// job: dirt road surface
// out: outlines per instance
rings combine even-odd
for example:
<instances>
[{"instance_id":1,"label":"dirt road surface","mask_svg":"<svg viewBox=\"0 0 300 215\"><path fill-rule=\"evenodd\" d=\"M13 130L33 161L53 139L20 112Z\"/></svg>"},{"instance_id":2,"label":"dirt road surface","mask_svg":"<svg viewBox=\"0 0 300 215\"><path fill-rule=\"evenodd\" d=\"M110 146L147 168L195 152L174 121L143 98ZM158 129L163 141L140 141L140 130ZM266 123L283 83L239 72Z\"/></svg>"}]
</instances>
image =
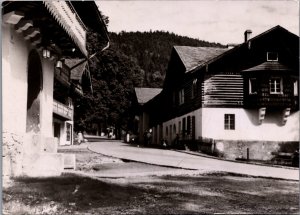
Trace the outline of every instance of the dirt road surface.
<instances>
[{"instance_id":1,"label":"dirt road surface","mask_svg":"<svg viewBox=\"0 0 300 215\"><path fill-rule=\"evenodd\" d=\"M114 215L121 214L204 214L225 213L236 214L240 213L255 214L299 214L299 185L297 181L281 180L255 177L217 172L194 172L196 171L161 167L132 162L125 162L119 159L108 157L91 152L84 148L78 148L64 151L75 153L77 158L77 171L55 178L34 179L28 178L20 179L14 182L11 187L3 189L3 214L81 214L110 214Z\"/></svg>"}]
</instances>

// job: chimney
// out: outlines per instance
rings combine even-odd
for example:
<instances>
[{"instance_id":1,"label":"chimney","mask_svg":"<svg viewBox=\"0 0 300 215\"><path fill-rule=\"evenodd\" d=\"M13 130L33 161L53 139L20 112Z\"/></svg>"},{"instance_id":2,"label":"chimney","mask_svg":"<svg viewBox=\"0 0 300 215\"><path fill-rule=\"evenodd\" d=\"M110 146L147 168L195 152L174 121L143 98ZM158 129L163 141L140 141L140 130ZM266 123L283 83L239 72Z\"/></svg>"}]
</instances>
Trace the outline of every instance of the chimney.
<instances>
[{"instance_id":1,"label":"chimney","mask_svg":"<svg viewBox=\"0 0 300 215\"><path fill-rule=\"evenodd\" d=\"M246 30L244 34L245 42L247 42L250 38L251 40L251 37L252 31L250 30Z\"/></svg>"}]
</instances>

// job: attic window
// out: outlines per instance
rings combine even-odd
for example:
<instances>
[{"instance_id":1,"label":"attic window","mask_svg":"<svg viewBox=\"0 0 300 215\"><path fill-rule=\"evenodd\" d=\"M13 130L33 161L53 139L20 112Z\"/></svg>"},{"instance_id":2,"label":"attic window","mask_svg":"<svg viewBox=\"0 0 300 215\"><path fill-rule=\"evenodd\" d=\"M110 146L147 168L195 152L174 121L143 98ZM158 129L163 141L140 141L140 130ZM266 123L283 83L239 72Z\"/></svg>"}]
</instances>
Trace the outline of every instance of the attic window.
<instances>
[{"instance_id":1,"label":"attic window","mask_svg":"<svg viewBox=\"0 0 300 215\"><path fill-rule=\"evenodd\" d=\"M278 53L276 52L267 52L267 61L278 61Z\"/></svg>"}]
</instances>

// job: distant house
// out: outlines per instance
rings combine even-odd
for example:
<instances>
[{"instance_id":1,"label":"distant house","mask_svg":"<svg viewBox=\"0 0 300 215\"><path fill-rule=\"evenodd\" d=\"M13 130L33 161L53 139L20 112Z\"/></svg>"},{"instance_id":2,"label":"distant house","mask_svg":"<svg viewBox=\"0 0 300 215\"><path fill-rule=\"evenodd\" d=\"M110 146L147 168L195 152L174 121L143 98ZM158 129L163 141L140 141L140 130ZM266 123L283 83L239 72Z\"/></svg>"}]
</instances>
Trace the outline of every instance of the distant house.
<instances>
[{"instance_id":1,"label":"distant house","mask_svg":"<svg viewBox=\"0 0 300 215\"><path fill-rule=\"evenodd\" d=\"M149 130L149 117L146 111L143 111L143 105L149 101L161 92L162 88L135 88L135 95L134 104L136 116L135 115L134 126L134 133L138 133L139 135L139 140L142 141L143 139L143 134L148 128Z\"/></svg>"},{"instance_id":2,"label":"distant house","mask_svg":"<svg viewBox=\"0 0 300 215\"><path fill-rule=\"evenodd\" d=\"M48 176L59 175L64 167L64 155L57 153L57 144L72 144L73 134L73 98L86 90L90 89L89 72L86 67L87 60L90 56L86 48L88 27L99 34L108 41L106 26L102 20L97 6L94 1L84 2L58 1L3 1L2 6L2 80L3 110L3 174L7 176Z\"/></svg>"},{"instance_id":3,"label":"distant house","mask_svg":"<svg viewBox=\"0 0 300 215\"><path fill-rule=\"evenodd\" d=\"M162 92L150 101L144 105L144 111L149 113L149 125L157 135L153 135L153 142L158 144L161 138L168 140L169 145L173 142L177 133L181 142L193 149L198 149L211 153L217 152L228 159L245 158L264 160L272 159L272 152L294 152L298 146L299 138L299 56L299 37L293 34L280 26L277 26L251 39L251 31L245 31L245 43L226 49L195 47L174 47L171 56Z\"/></svg>"}]
</instances>

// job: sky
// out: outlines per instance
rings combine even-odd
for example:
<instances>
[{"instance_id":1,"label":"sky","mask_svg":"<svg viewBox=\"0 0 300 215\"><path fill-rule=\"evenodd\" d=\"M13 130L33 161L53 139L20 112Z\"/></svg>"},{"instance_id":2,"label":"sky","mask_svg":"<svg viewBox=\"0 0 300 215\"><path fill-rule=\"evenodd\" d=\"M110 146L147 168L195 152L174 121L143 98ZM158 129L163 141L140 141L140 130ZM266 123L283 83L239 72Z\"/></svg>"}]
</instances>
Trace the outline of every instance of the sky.
<instances>
[{"instance_id":1,"label":"sky","mask_svg":"<svg viewBox=\"0 0 300 215\"><path fill-rule=\"evenodd\" d=\"M183 1L179 0L168 0L164 1L160 0L151 0L145 1L137 0L133 1L101 0L97 0L98 5L103 14L109 17L109 22L108 31L112 32L129 31L138 31L142 32L159 30L172 32L179 35L186 36L202 40L221 43L225 45L229 43L242 43L244 39L244 32L248 29L252 30L252 36L255 36L277 25L280 25L295 34L299 36L299 0L200 0L187 0Z\"/></svg>"}]
</instances>

